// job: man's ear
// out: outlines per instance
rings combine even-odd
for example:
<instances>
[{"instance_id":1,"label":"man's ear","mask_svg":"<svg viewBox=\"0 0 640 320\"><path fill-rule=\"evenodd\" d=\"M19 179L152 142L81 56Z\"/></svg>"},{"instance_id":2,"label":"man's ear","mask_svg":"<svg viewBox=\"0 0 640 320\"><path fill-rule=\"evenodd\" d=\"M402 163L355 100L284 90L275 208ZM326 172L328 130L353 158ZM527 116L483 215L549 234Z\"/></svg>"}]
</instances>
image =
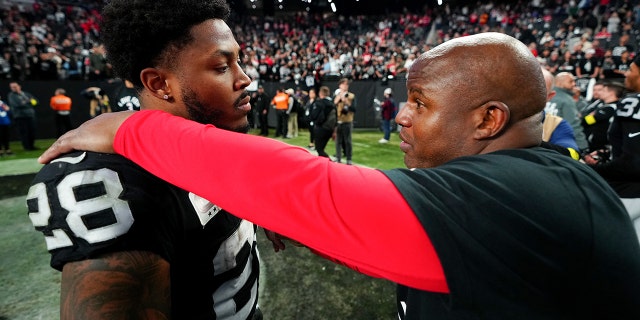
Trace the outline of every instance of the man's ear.
<instances>
[{"instance_id":1,"label":"man's ear","mask_svg":"<svg viewBox=\"0 0 640 320\"><path fill-rule=\"evenodd\" d=\"M504 131L510 120L510 111L507 105L498 101L490 101L476 109L477 114L478 124L475 131L474 138L480 140L492 138Z\"/></svg>"},{"instance_id":2,"label":"man's ear","mask_svg":"<svg viewBox=\"0 0 640 320\"><path fill-rule=\"evenodd\" d=\"M555 98L556 92L555 90L554 90L550 90L552 91L548 92L547 97L547 101L550 101L554 96Z\"/></svg>"},{"instance_id":3,"label":"man's ear","mask_svg":"<svg viewBox=\"0 0 640 320\"><path fill-rule=\"evenodd\" d=\"M141 71L140 76L142 82L145 88L152 94L157 97L161 99L167 100L171 95L171 91L167 83L166 78L163 73L163 72L155 68L146 68Z\"/></svg>"}]
</instances>

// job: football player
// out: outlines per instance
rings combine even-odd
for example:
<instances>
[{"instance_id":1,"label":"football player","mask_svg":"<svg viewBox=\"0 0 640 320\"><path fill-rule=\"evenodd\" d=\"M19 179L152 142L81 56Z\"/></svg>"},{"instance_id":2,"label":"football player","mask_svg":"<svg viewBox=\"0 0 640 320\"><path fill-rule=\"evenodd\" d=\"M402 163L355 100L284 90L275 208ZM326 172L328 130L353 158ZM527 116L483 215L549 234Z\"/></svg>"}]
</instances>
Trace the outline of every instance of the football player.
<instances>
[{"instance_id":1,"label":"football player","mask_svg":"<svg viewBox=\"0 0 640 320\"><path fill-rule=\"evenodd\" d=\"M260 316L257 310L259 264L256 245L256 226L231 214L203 198L162 181L123 157L90 152L75 152L64 155L42 168L35 178L27 196L30 219L37 230L43 233L51 258L51 267L62 271L60 314L62 319L250 319ZM240 48L225 20L231 11L224 0L113 0L104 9L103 38L112 64L118 76L131 81L139 91L143 107L163 110L182 117L241 133L248 132L249 93L245 90L251 81L240 66ZM160 141L168 137L149 136L148 139Z\"/></svg>"},{"instance_id":2,"label":"football player","mask_svg":"<svg viewBox=\"0 0 640 320\"><path fill-rule=\"evenodd\" d=\"M584 161L589 164L602 176L606 179L620 197L633 221L640 241L640 55L636 55L636 57L625 74L624 86L629 92L618 101L614 117L609 129L609 142L611 146L611 161L596 158L598 151L585 155Z\"/></svg>"}]
</instances>

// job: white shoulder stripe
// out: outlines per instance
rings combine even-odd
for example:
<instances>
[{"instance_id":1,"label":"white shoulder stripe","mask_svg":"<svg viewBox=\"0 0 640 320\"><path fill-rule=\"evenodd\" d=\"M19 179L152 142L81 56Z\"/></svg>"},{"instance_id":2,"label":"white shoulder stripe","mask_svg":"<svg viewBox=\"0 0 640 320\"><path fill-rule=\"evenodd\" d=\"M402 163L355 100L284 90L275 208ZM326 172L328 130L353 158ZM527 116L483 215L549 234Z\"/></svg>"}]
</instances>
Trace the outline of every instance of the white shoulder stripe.
<instances>
[{"instance_id":1,"label":"white shoulder stripe","mask_svg":"<svg viewBox=\"0 0 640 320\"><path fill-rule=\"evenodd\" d=\"M80 155L75 157L64 157L56 159L49 163L64 162L72 164L76 164L82 161L86 156L86 152L84 152Z\"/></svg>"}]
</instances>

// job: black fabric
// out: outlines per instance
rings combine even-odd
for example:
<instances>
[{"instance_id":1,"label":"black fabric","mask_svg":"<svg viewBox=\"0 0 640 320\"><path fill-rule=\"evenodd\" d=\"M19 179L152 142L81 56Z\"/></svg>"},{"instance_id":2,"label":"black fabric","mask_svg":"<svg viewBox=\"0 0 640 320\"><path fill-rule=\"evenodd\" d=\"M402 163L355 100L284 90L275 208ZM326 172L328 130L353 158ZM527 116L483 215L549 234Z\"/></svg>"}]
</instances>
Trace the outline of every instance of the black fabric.
<instances>
[{"instance_id":1,"label":"black fabric","mask_svg":"<svg viewBox=\"0 0 640 320\"><path fill-rule=\"evenodd\" d=\"M633 183L639 184L640 178L640 119L637 118L640 113L640 93L629 93L619 101L616 109L616 113L609 129L609 139L611 146L611 150L612 160L603 164L594 167L597 172L609 181L615 181Z\"/></svg>"},{"instance_id":2,"label":"black fabric","mask_svg":"<svg viewBox=\"0 0 640 320\"><path fill-rule=\"evenodd\" d=\"M640 249L634 229L620 200L606 182L587 166L553 151L537 147L527 150L505 150L489 154L460 158L432 169L382 171L391 179L410 205L431 239L441 261L451 294L437 294L399 286L399 304L404 301L407 307L405 319L640 319Z\"/></svg>"},{"instance_id":3,"label":"black fabric","mask_svg":"<svg viewBox=\"0 0 640 320\"><path fill-rule=\"evenodd\" d=\"M136 89L127 87L123 83L116 91L114 95L114 103L112 108L112 112L139 110L141 106L138 93Z\"/></svg>"},{"instance_id":4,"label":"black fabric","mask_svg":"<svg viewBox=\"0 0 640 320\"><path fill-rule=\"evenodd\" d=\"M304 109L299 101L294 96L293 98L293 102L292 107L290 112L293 113L300 113L304 112Z\"/></svg>"},{"instance_id":5,"label":"black fabric","mask_svg":"<svg viewBox=\"0 0 640 320\"><path fill-rule=\"evenodd\" d=\"M238 309L252 310L257 302L257 285L259 269L254 225L231 215L203 199L196 201L197 196L162 181L120 155L75 152L64 156L67 160L48 164L37 174L27 197L29 212L36 229L48 237L54 235L65 242L46 240L51 256L51 266L60 271L66 262L98 257L104 253L134 250L148 251L157 254L170 263L173 319L217 319L214 310L215 297L233 298ZM50 211L51 215L44 221L34 217L41 217ZM82 160L74 164L72 160Z\"/></svg>"},{"instance_id":6,"label":"black fabric","mask_svg":"<svg viewBox=\"0 0 640 320\"><path fill-rule=\"evenodd\" d=\"M312 104L312 108L310 112L310 117L311 121L313 121L315 126L320 126L328 130L333 130L336 124L337 120L337 113L335 105L331 100L325 98L323 99L318 99Z\"/></svg>"}]
</instances>

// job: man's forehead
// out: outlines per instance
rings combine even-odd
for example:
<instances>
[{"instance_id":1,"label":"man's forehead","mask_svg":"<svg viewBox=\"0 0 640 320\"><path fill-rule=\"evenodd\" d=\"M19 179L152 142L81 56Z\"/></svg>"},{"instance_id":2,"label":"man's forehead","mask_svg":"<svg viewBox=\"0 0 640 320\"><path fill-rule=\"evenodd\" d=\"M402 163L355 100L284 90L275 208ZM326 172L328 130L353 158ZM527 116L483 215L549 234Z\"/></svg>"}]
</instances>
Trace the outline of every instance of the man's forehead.
<instances>
[{"instance_id":1,"label":"man's forehead","mask_svg":"<svg viewBox=\"0 0 640 320\"><path fill-rule=\"evenodd\" d=\"M441 91L443 83L449 83L449 79L446 75L440 76L433 72L429 69L421 68L407 74L407 78L406 87L409 94L420 95L424 96L430 93L428 92Z\"/></svg>"},{"instance_id":2,"label":"man's forehead","mask_svg":"<svg viewBox=\"0 0 640 320\"><path fill-rule=\"evenodd\" d=\"M448 67L455 67L455 61L448 59L447 54L431 54L431 50L418 58L411 66L408 71L407 79L420 79L420 81L426 81L428 75L438 74L440 70L455 70ZM441 75L445 76L446 74Z\"/></svg>"},{"instance_id":3,"label":"man's forehead","mask_svg":"<svg viewBox=\"0 0 640 320\"><path fill-rule=\"evenodd\" d=\"M192 45L205 47L209 50L225 54L230 52L235 54L240 52L240 47L236 40L231 29L229 27L224 21L217 19L211 19L193 27L191 31L194 38Z\"/></svg>"},{"instance_id":4,"label":"man's forehead","mask_svg":"<svg viewBox=\"0 0 640 320\"><path fill-rule=\"evenodd\" d=\"M193 25L189 30L190 35L192 39L192 43L196 45L202 42L210 43L211 42L216 42L225 38L232 37L234 36L229 26L223 20L217 19L209 19Z\"/></svg>"}]
</instances>

